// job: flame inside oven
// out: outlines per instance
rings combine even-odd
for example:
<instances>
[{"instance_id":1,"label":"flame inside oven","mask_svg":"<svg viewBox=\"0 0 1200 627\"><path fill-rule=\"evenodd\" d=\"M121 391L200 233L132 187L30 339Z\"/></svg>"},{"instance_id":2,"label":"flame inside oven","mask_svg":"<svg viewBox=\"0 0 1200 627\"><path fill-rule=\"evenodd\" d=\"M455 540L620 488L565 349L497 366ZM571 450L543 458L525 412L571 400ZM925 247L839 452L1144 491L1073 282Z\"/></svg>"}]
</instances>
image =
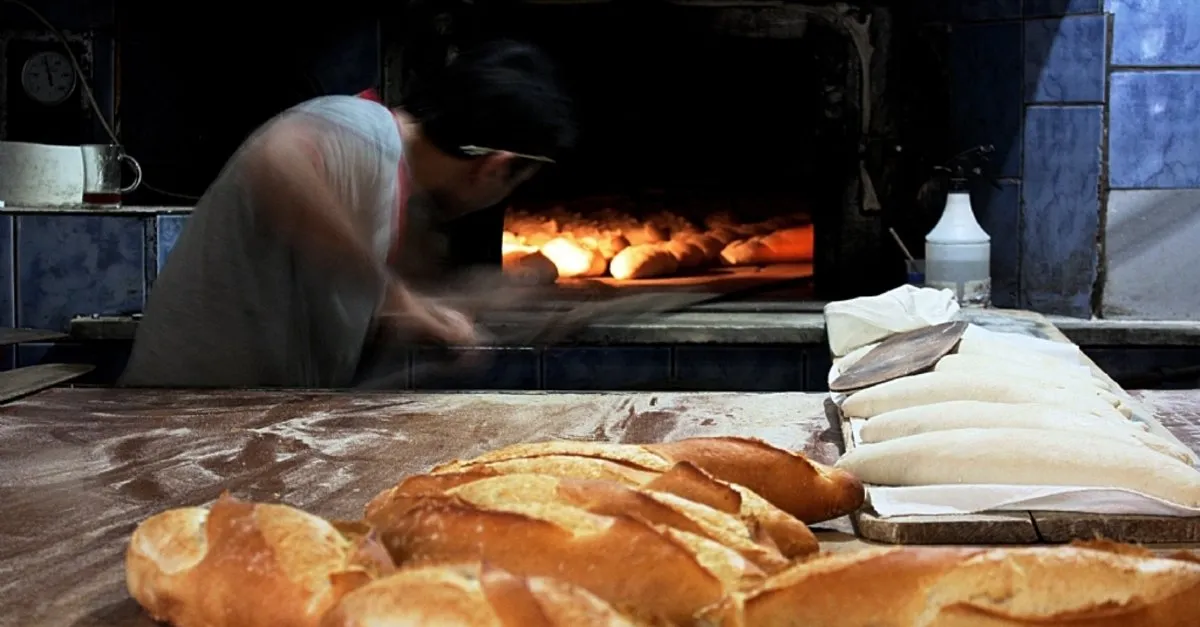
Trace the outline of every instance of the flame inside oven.
<instances>
[{"instance_id":1,"label":"flame inside oven","mask_svg":"<svg viewBox=\"0 0 1200 627\"><path fill-rule=\"evenodd\" d=\"M813 228L807 216L797 214L748 223L724 213L714 214L698 222L674 212L663 211L641 218L611 208L583 215L560 206L545 212L534 213L527 210L510 210L506 216L503 238L503 265L506 273L525 283L548 284L563 279L610 277L621 281L643 279L705 275L717 269L812 262L814 249Z\"/></svg>"}]
</instances>

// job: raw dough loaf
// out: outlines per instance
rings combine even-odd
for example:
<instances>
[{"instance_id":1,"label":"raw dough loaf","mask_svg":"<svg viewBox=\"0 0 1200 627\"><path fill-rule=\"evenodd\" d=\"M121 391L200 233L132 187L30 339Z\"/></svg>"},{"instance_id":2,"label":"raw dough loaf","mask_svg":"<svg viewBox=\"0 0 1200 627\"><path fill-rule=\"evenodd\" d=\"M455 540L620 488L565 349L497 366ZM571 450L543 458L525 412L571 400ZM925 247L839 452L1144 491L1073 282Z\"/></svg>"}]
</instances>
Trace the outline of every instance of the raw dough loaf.
<instances>
[{"instance_id":1,"label":"raw dough loaf","mask_svg":"<svg viewBox=\"0 0 1200 627\"><path fill-rule=\"evenodd\" d=\"M1008 358L994 357L978 354L951 354L944 357L936 364L935 371L963 372L976 372L984 370L1004 376L1008 375L1026 377L1032 377L1059 387L1094 387L1106 392L1112 392L1110 384L1088 372L1068 366L1059 368L1053 368L1023 363Z\"/></svg>"},{"instance_id":2,"label":"raw dough loaf","mask_svg":"<svg viewBox=\"0 0 1200 627\"><path fill-rule=\"evenodd\" d=\"M1051 406L1032 404L1011 404L976 401L951 401L943 403L913 407L885 413L874 417L865 423L859 434L861 441L866 444L876 443L923 433L966 428L1016 428L1089 433L1134 442L1189 464L1198 462L1195 454L1182 446L1146 431L1142 423L1101 417Z\"/></svg>"},{"instance_id":3,"label":"raw dough loaf","mask_svg":"<svg viewBox=\"0 0 1200 627\"><path fill-rule=\"evenodd\" d=\"M1084 379L1059 375L1057 371L1035 366L1012 365L1002 360L973 355L948 355L938 362L934 369L935 372L945 372L976 376L1001 378L1012 383L1020 383L1027 386L1059 389L1082 395L1096 395L1116 408L1127 416L1132 416L1132 410L1124 405L1121 398L1105 388L1100 387L1092 383L1096 378Z\"/></svg>"},{"instance_id":4,"label":"raw dough loaf","mask_svg":"<svg viewBox=\"0 0 1200 627\"><path fill-rule=\"evenodd\" d=\"M1182 462L1133 443L1075 432L1000 428L996 429L961 429L926 433L857 447L849 452L837 463L837 467L849 471L868 484L895 486L912 486L950 484L989 484L1079 486L1124 489L1142 493L1188 507L1200 507L1200 471Z\"/></svg>"},{"instance_id":5,"label":"raw dough loaf","mask_svg":"<svg viewBox=\"0 0 1200 627\"><path fill-rule=\"evenodd\" d=\"M985 334L978 333L972 334L969 329L961 340L955 352L959 354L969 354L1006 360L1027 366L1056 370L1060 369L1082 374L1094 374L1090 366L1078 361L1072 361L1031 350L1018 344L995 339L991 336L1004 334L991 333Z\"/></svg>"},{"instance_id":6,"label":"raw dough loaf","mask_svg":"<svg viewBox=\"0 0 1200 627\"><path fill-rule=\"evenodd\" d=\"M1025 383L1008 381L998 377L940 372L931 372L901 378L874 386L854 393L843 402L842 411L848 418L870 418L889 411L956 400L974 400L1007 403L1039 403L1094 414L1102 417L1121 418L1126 417L1110 404L1097 396L1082 395L1063 390L1032 387Z\"/></svg>"}]
</instances>

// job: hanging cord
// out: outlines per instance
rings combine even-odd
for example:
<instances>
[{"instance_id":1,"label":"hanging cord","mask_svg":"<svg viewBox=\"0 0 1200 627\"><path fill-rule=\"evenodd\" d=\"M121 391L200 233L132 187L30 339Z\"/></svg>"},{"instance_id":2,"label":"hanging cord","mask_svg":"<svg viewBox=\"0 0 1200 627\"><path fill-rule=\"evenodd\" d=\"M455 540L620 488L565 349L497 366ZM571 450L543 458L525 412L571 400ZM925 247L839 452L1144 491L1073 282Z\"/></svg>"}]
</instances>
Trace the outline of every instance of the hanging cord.
<instances>
[{"instance_id":1,"label":"hanging cord","mask_svg":"<svg viewBox=\"0 0 1200 627\"><path fill-rule=\"evenodd\" d=\"M87 78L84 73L80 63L65 34L49 21L44 15L22 0L0 0L0 3L12 4L21 8L30 14L46 28L64 48L74 72L75 72L87 103L101 124L107 135L113 144L120 145L121 143L113 127L106 118L101 109ZM161 195L178 199L195 201L200 199L199 196L177 193L156 188L143 179L142 186L149 190Z\"/></svg>"}]
</instances>

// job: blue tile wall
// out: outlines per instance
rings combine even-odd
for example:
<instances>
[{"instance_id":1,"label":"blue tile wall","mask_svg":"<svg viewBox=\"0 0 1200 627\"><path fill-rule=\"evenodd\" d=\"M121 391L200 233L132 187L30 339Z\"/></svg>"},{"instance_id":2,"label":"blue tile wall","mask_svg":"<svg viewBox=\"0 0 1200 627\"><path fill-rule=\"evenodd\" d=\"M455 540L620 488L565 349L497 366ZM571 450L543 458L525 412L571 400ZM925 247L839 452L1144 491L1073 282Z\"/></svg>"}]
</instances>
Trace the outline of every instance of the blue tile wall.
<instances>
[{"instance_id":1,"label":"blue tile wall","mask_svg":"<svg viewBox=\"0 0 1200 627\"><path fill-rule=\"evenodd\" d=\"M1020 177L1021 151L1021 109L1024 98L1024 71L1022 59L1022 24L1014 22L963 25L955 28L951 39L954 113L958 150L984 144L992 144L997 148L996 175L1003 177Z\"/></svg>"},{"instance_id":2,"label":"blue tile wall","mask_svg":"<svg viewBox=\"0 0 1200 627\"><path fill-rule=\"evenodd\" d=\"M1102 0L1024 0L1023 7L1024 17L1039 17L1078 14L1099 13L1102 9Z\"/></svg>"},{"instance_id":3,"label":"blue tile wall","mask_svg":"<svg viewBox=\"0 0 1200 627\"><path fill-rule=\"evenodd\" d=\"M671 388L671 358L670 349L665 347L583 347L579 348L550 348L543 352L543 388L551 390L662 390Z\"/></svg>"},{"instance_id":4,"label":"blue tile wall","mask_svg":"<svg viewBox=\"0 0 1200 627\"><path fill-rule=\"evenodd\" d=\"M998 307L1015 308L1019 306L1020 233L1021 183L1013 181L998 182L998 188L985 184L978 184L971 190L972 204L981 225L991 237L991 271L993 304Z\"/></svg>"},{"instance_id":5,"label":"blue tile wall","mask_svg":"<svg viewBox=\"0 0 1200 627\"><path fill-rule=\"evenodd\" d=\"M1099 103L1103 101L1105 88L1105 47L1107 20L1103 15L1084 15L1050 19L1026 20L1024 34L1024 80L1026 101L1033 103Z\"/></svg>"},{"instance_id":6,"label":"blue tile wall","mask_svg":"<svg viewBox=\"0 0 1200 627\"><path fill-rule=\"evenodd\" d=\"M1092 314L1094 285L1098 270L1098 227L1102 210L1103 130L1108 73L1107 48L1110 21L1099 0L1024 0L1020 2L973 2L960 5L951 43L956 149L982 144L995 144L998 156L992 168L1001 189L977 185L971 199L982 224L992 237L993 302L997 305L1086 317ZM1055 120L1068 126L1054 127Z\"/></svg>"},{"instance_id":7,"label":"blue tile wall","mask_svg":"<svg viewBox=\"0 0 1200 627\"><path fill-rule=\"evenodd\" d=\"M1187 272L1165 279L1166 268L1194 268L1195 250L1200 249L1200 231L1190 227L1194 203L1185 202L1181 211L1178 198L1193 199L1200 196L1200 65L1200 4L1191 0L1107 0L1105 9L1111 13L1111 70L1109 79L1107 171L1109 186L1105 240L1125 244L1132 238L1113 229L1136 229L1140 240L1155 242L1155 250L1145 253L1132 251L1106 255L1105 281L1100 298L1103 315L1132 318L1195 318L1199 314L1186 308L1191 299L1180 295L1200 293L1200 274ZM1186 222L1173 224L1158 214L1180 214ZM1138 219L1130 223L1130 199L1136 199ZM1147 289L1167 282L1170 289ZM1125 204L1114 205L1114 198Z\"/></svg>"},{"instance_id":8,"label":"blue tile wall","mask_svg":"<svg viewBox=\"0 0 1200 627\"><path fill-rule=\"evenodd\" d=\"M9 327L15 326L16 313L15 308L16 296L15 292L16 284L14 268L15 262L14 217L6 215L0 217L0 326Z\"/></svg>"},{"instance_id":9,"label":"blue tile wall","mask_svg":"<svg viewBox=\"0 0 1200 627\"><path fill-rule=\"evenodd\" d=\"M780 348L724 347L681 347L675 348L673 381L679 386L691 390L722 391L756 391L769 392L798 391L806 389L805 365L806 357L803 347Z\"/></svg>"},{"instance_id":10,"label":"blue tile wall","mask_svg":"<svg viewBox=\"0 0 1200 627\"><path fill-rule=\"evenodd\" d=\"M415 351L412 384L414 388L424 390L457 390L464 389L487 390L532 390L541 388L541 353L538 349L525 347L482 349L472 351L468 358L476 360L475 368L441 368L437 365L447 363L424 350Z\"/></svg>"},{"instance_id":11,"label":"blue tile wall","mask_svg":"<svg viewBox=\"0 0 1200 627\"><path fill-rule=\"evenodd\" d=\"M161 270L169 254L173 248L188 218L186 215L163 215L156 217L157 242L154 248L156 268Z\"/></svg>"},{"instance_id":12,"label":"blue tile wall","mask_svg":"<svg viewBox=\"0 0 1200 627\"><path fill-rule=\"evenodd\" d=\"M1021 267L1021 301L1041 312L1082 317L1090 316L1092 294L1098 267L1098 238L1103 106L1074 107L1038 106L1027 109L1025 129L1025 173L1022 190L1024 206L1021 235L1024 256Z\"/></svg>"},{"instance_id":13,"label":"blue tile wall","mask_svg":"<svg viewBox=\"0 0 1200 627\"><path fill-rule=\"evenodd\" d=\"M1118 72L1112 74L1109 129L1109 174L1112 187L1122 189L1155 188L1200 188L1200 69L1184 71Z\"/></svg>"},{"instance_id":14,"label":"blue tile wall","mask_svg":"<svg viewBox=\"0 0 1200 627\"><path fill-rule=\"evenodd\" d=\"M999 20L1020 18L1022 14L1022 0L946 0L950 18L965 21Z\"/></svg>"},{"instance_id":15,"label":"blue tile wall","mask_svg":"<svg viewBox=\"0 0 1200 627\"><path fill-rule=\"evenodd\" d=\"M1200 5L1193 0L1108 0L1107 10L1114 15L1112 62L1113 66L1142 66L1151 67L1174 66L1200 66Z\"/></svg>"},{"instance_id":16,"label":"blue tile wall","mask_svg":"<svg viewBox=\"0 0 1200 627\"><path fill-rule=\"evenodd\" d=\"M145 265L145 220L137 217L80 215L21 215L15 219L17 274L17 324L21 326L66 331L70 319L76 315L96 313L107 314L137 312L143 307L146 288Z\"/></svg>"}]
</instances>

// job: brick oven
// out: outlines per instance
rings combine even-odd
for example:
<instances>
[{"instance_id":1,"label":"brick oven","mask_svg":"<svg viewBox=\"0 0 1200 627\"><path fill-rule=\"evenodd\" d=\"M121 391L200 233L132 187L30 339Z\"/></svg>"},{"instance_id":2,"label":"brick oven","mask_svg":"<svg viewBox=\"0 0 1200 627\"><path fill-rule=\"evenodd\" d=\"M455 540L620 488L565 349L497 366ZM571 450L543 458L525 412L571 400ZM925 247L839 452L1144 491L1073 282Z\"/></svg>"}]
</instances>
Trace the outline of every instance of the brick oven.
<instances>
[{"instance_id":1,"label":"brick oven","mask_svg":"<svg viewBox=\"0 0 1200 627\"><path fill-rule=\"evenodd\" d=\"M418 2L385 27L387 91L395 102L465 45L491 37L512 37L537 43L555 59L577 105L582 125L578 150L547 170L489 216L474 217L458 229L458 262L501 264L527 279L555 281L563 298L609 290L694 290L719 293L753 287L760 305L808 308L813 302L879 292L902 281L902 258L887 229L894 228L916 249L930 223L917 193L937 159L945 155L947 82L936 36L921 32L910 11L836 3L726 2L607 2L558 0L427 7Z\"/></svg>"}]
</instances>

